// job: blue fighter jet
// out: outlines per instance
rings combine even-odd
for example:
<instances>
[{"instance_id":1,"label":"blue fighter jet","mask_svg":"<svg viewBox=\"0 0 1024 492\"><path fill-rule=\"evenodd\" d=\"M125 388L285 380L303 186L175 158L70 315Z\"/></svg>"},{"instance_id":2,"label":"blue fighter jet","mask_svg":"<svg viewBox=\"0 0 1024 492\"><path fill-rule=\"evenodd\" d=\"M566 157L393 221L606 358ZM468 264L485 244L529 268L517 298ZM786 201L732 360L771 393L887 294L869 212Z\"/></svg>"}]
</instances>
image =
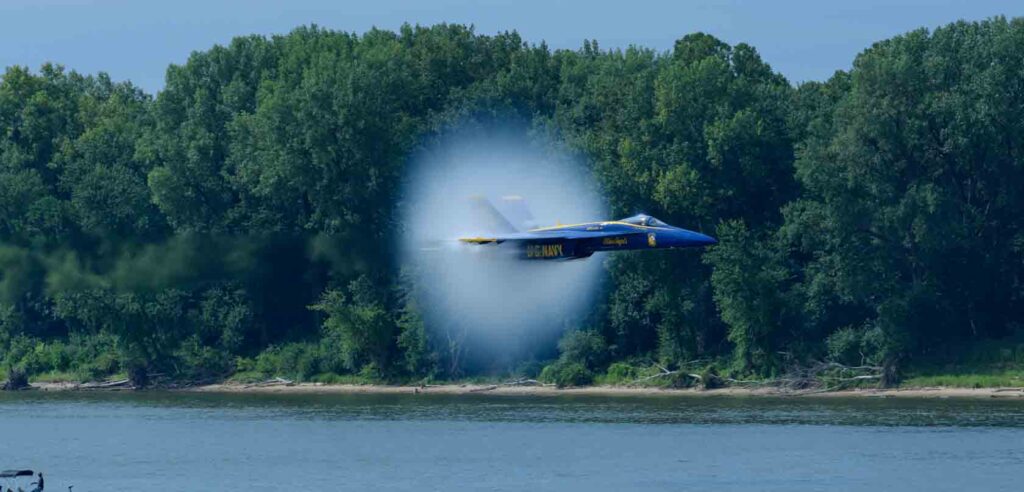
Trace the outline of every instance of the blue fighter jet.
<instances>
[{"instance_id":1,"label":"blue fighter jet","mask_svg":"<svg viewBox=\"0 0 1024 492\"><path fill-rule=\"evenodd\" d=\"M462 243L500 247L509 250L519 259L538 260L570 260L588 258L596 252L701 247L717 244L717 240L704 234L669 225L649 215L641 214L619 220L550 226L521 230L485 199L476 198L477 207L489 218L490 229L497 232L458 239ZM519 205L517 215L521 224L529 222L529 216L519 197L505 197L506 201Z\"/></svg>"}]
</instances>

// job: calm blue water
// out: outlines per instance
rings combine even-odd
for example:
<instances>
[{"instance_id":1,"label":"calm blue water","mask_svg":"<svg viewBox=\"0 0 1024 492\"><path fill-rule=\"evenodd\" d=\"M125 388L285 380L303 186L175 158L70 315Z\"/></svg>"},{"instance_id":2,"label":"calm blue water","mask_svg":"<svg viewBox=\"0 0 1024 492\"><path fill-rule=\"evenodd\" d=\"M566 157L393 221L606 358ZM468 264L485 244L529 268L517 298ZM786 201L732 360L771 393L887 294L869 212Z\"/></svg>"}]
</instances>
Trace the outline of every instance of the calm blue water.
<instances>
[{"instance_id":1,"label":"calm blue water","mask_svg":"<svg viewBox=\"0 0 1024 492\"><path fill-rule=\"evenodd\" d=\"M35 393L0 394L0 468L40 468L47 476L47 490L85 492L97 490L609 490L1024 490L1024 402L1016 401L649 397L541 397L406 395L228 395L161 393Z\"/></svg>"}]
</instances>

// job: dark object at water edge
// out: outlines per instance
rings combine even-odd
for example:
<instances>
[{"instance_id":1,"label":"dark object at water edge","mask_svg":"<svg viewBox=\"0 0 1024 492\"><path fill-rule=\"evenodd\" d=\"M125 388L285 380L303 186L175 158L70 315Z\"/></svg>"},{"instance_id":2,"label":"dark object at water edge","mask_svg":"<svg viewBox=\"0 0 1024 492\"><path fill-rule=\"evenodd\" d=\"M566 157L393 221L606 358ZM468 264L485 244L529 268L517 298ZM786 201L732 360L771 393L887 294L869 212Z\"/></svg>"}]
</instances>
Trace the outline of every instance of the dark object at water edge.
<instances>
[{"instance_id":1,"label":"dark object at water edge","mask_svg":"<svg viewBox=\"0 0 1024 492\"><path fill-rule=\"evenodd\" d=\"M3 385L1 389L5 391L15 391L30 388L27 375L24 371L12 368L8 370L8 379Z\"/></svg>"},{"instance_id":2,"label":"dark object at water edge","mask_svg":"<svg viewBox=\"0 0 1024 492\"><path fill-rule=\"evenodd\" d=\"M143 389L150 385L150 377L148 369L145 365L136 363L129 366L128 369L128 378L132 386L136 389Z\"/></svg>"}]
</instances>

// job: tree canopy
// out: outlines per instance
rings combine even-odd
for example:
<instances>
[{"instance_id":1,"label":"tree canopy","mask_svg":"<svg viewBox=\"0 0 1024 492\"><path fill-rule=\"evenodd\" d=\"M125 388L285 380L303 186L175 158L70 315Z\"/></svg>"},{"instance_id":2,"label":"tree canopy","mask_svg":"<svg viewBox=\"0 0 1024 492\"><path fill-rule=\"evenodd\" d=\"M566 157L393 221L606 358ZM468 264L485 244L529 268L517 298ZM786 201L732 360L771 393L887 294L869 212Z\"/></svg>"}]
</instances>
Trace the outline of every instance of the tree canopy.
<instances>
[{"instance_id":1,"label":"tree canopy","mask_svg":"<svg viewBox=\"0 0 1024 492\"><path fill-rule=\"evenodd\" d=\"M792 85L745 43L732 46L704 33L689 34L664 54L640 47L604 50L589 40L579 50L557 50L524 41L514 32L483 36L462 25L404 26L397 32L374 30L358 35L308 25L281 37L244 36L168 67L165 88L154 96L102 74L88 77L49 63L37 71L9 66L0 79L0 362L30 372L73 371L85 378L144 368L202 380L250 370L309 378L326 373L394 378L453 377L470 372L454 340L423 321L394 253L407 159L426 141L455 125L512 119L552 134L585 157L617 217L639 210L716 235L721 243L702 254L626 253L609 262L610 284L597 311L562 340L559 367L572 367L574 378L618 361L647 360L671 367L696 359L722 360L735 374L769 376L792 364L824 358L897 367L928 357L950 357L969 344L1012 336L1024 326L1024 19L995 18L911 32L875 44L827 81ZM525 357L541 364L554 354L554 346Z\"/></svg>"}]
</instances>

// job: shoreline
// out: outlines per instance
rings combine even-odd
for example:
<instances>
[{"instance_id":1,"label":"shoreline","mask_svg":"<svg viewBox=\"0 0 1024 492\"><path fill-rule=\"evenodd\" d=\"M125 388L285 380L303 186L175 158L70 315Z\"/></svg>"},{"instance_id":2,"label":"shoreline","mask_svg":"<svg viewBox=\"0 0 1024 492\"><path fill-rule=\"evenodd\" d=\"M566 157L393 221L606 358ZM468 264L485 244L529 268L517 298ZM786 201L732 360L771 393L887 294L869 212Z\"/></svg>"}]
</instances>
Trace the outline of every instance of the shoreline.
<instances>
[{"instance_id":1,"label":"shoreline","mask_svg":"<svg viewBox=\"0 0 1024 492\"><path fill-rule=\"evenodd\" d=\"M447 384L422 386L400 385L378 385L299 383L255 384L225 383L217 383L180 388L153 388L154 390L187 393L278 394L393 394L534 396L538 397L582 395L597 396L627 396L712 397L719 396L742 397L842 398L958 398L1024 400L1024 387L986 388L924 387L881 389L851 389L831 391L797 391L774 388L746 388L736 387L705 390L694 388L681 389L611 386L592 386L560 389L549 386L525 386L470 384ZM32 383L29 389L39 391L122 391L131 389L127 387L89 387L74 383Z\"/></svg>"},{"instance_id":2,"label":"shoreline","mask_svg":"<svg viewBox=\"0 0 1024 492\"><path fill-rule=\"evenodd\" d=\"M796 391L773 388L743 388L737 387L706 390L694 388L676 389L612 386L591 386L561 389L545 386L511 386L468 384L451 384L423 387L413 386L363 385L329 385L313 383L296 383L291 385L251 386L232 384L214 384L185 389L184 391L208 393L299 394L401 394L480 395L540 396L579 395L608 396L641 396L712 397L718 396L757 397L839 398L845 397L892 398L979 398L1024 399L1024 388L955 388L951 387L887 389L854 389L831 391Z\"/></svg>"}]
</instances>

